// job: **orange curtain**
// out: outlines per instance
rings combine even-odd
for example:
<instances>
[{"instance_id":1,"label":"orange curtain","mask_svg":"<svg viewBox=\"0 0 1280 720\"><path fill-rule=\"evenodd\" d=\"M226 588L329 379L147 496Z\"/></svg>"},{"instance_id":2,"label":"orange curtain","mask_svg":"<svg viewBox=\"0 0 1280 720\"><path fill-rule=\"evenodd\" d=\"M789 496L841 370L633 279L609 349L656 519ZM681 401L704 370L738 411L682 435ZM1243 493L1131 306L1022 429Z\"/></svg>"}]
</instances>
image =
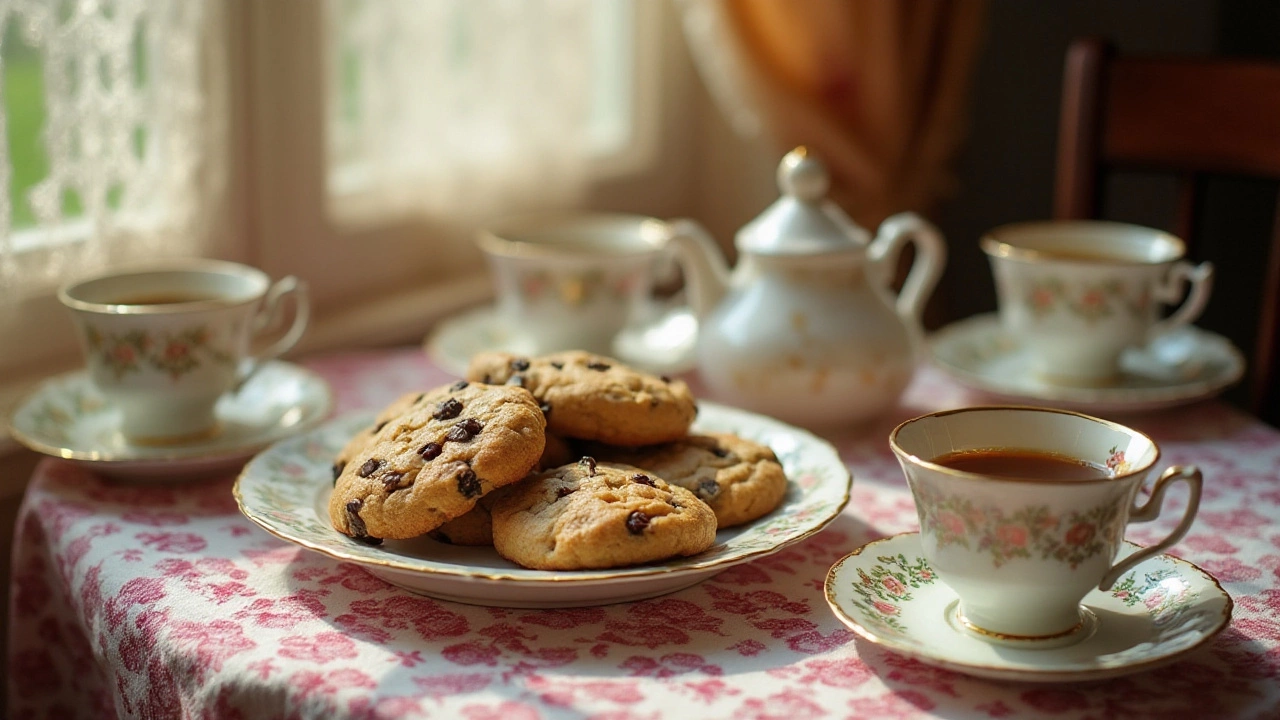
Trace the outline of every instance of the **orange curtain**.
<instances>
[{"instance_id":1,"label":"orange curtain","mask_svg":"<svg viewBox=\"0 0 1280 720\"><path fill-rule=\"evenodd\" d=\"M979 48L986 0L708 0L718 4L712 15L722 32L701 37L722 48L692 48L704 71L730 76L727 84L742 92L738 96L781 151L797 145L807 145L826 162L833 176L832 197L861 224L872 229L890 214L907 209L927 214L954 186L950 165L964 137L970 76ZM686 12L686 28L696 27L697 21ZM692 11L700 0L691 0L685 8Z\"/></svg>"}]
</instances>

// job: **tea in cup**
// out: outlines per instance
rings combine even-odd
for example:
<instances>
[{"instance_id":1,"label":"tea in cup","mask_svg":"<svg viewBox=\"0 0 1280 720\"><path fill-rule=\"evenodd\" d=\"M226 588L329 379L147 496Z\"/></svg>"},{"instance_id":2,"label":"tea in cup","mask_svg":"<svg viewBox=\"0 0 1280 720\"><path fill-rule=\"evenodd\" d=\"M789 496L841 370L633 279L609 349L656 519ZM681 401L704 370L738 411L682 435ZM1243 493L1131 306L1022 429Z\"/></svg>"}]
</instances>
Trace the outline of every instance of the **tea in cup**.
<instances>
[{"instance_id":1,"label":"tea in cup","mask_svg":"<svg viewBox=\"0 0 1280 720\"><path fill-rule=\"evenodd\" d=\"M59 292L59 299L73 313L86 356L89 378L106 401L121 410L121 433L135 443L177 443L216 433L215 405L220 397L239 388L265 361L283 354L297 343L306 327L309 309L305 285L291 275L273 283L263 271L236 263L203 259L187 259L117 270L65 285ZM288 298L293 298L293 321L287 332L258 355L249 354L254 336L279 324Z\"/></svg>"},{"instance_id":2,"label":"tea in cup","mask_svg":"<svg viewBox=\"0 0 1280 720\"><path fill-rule=\"evenodd\" d=\"M508 337L508 349L522 354L538 354L569 349L579 349L612 355L614 339L623 328L655 317L654 280L666 256L665 249L673 227L663 220L637 215L598 213L562 213L508 218L482 230L478 236L478 246L486 253L495 279L498 315Z\"/></svg>"},{"instance_id":3,"label":"tea in cup","mask_svg":"<svg viewBox=\"0 0 1280 720\"><path fill-rule=\"evenodd\" d=\"M1213 270L1209 263L1194 265L1184 260L1185 243L1168 233L1135 225L1095 221L1013 223L989 231L980 243L994 272L1001 323L1008 333L1027 348L1034 373L1045 381L1064 385L1097 386L1112 383L1120 373L1120 356L1126 349L1145 345L1154 338L1198 318L1209 299ZM1168 318L1160 319L1159 307L1183 301Z\"/></svg>"},{"instance_id":4,"label":"tea in cup","mask_svg":"<svg viewBox=\"0 0 1280 720\"><path fill-rule=\"evenodd\" d=\"M1137 492L1159 459L1159 448L1148 436L1118 424L1072 412L1024 407L977 407L929 414L900 424L890 435L890 444L904 471L917 506L923 554L938 575L959 596L952 621L968 633L993 643L1045 647L1071 643L1085 635L1096 619L1079 603L1094 588L1106 590L1134 566L1172 546L1188 532L1197 511L1203 478L1196 467L1170 467L1158 477L1146 502L1135 504ZM1166 489L1179 480L1189 485L1189 501L1178 526L1166 538L1115 563L1128 523L1154 520L1159 514Z\"/></svg>"}]
</instances>

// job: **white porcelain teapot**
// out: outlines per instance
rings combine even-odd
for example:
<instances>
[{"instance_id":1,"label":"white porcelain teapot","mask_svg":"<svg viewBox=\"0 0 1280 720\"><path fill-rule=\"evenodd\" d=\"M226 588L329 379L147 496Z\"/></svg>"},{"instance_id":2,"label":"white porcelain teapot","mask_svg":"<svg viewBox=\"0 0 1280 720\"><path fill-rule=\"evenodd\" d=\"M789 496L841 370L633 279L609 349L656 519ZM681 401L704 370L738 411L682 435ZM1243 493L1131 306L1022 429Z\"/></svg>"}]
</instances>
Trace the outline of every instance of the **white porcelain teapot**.
<instances>
[{"instance_id":1,"label":"white porcelain teapot","mask_svg":"<svg viewBox=\"0 0 1280 720\"><path fill-rule=\"evenodd\" d=\"M789 152L779 164L777 178L782 197L735 235L740 260L731 273L715 241L695 223L682 221L670 239L688 278L688 299L699 319L697 366L709 392L719 400L810 428L854 423L874 417L894 405L913 375L922 334L920 314L946 263L944 239L935 227L913 213L890 216L880 227L874 240L826 197L830 181L824 165L802 147ZM913 240L917 254L900 293L895 297L890 287L901 249Z\"/></svg>"}]
</instances>

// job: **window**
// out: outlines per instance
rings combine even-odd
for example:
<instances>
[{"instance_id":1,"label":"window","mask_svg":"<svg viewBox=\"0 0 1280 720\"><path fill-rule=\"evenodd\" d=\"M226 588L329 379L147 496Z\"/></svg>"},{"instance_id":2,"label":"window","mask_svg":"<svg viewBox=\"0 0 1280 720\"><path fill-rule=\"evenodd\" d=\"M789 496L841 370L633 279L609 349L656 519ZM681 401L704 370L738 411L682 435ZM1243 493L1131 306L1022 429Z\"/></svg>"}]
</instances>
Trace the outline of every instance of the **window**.
<instances>
[{"instance_id":1,"label":"window","mask_svg":"<svg viewBox=\"0 0 1280 720\"><path fill-rule=\"evenodd\" d=\"M114 263L169 254L201 254L252 263L274 276L295 274L311 285L314 318L301 349L418 338L436 318L489 296L488 273L470 238L477 225L500 213L583 205L661 214L685 199L681 184L669 181L671 167L686 164L692 130L680 115L687 73L679 31L666 3L635 0L342 0L242 3L229 0L39 0L0 3L0 143L0 413L17 386L81 363L70 322L51 291L69 276Z\"/></svg>"}]
</instances>

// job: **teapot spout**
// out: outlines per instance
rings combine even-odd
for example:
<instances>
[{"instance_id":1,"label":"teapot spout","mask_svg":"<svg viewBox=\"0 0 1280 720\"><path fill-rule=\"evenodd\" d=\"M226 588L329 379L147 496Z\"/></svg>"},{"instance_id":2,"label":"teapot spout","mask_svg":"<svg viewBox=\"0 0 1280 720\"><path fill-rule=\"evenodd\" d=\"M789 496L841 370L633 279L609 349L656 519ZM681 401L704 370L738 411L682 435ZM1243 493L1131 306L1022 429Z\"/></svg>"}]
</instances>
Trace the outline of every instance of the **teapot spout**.
<instances>
[{"instance_id":1,"label":"teapot spout","mask_svg":"<svg viewBox=\"0 0 1280 720\"><path fill-rule=\"evenodd\" d=\"M702 318L717 306L727 289L729 281L729 269L720 248L708 232L698 222L688 219L671 221L671 233L668 240L672 245L678 261L686 274L688 300L696 316Z\"/></svg>"}]
</instances>

